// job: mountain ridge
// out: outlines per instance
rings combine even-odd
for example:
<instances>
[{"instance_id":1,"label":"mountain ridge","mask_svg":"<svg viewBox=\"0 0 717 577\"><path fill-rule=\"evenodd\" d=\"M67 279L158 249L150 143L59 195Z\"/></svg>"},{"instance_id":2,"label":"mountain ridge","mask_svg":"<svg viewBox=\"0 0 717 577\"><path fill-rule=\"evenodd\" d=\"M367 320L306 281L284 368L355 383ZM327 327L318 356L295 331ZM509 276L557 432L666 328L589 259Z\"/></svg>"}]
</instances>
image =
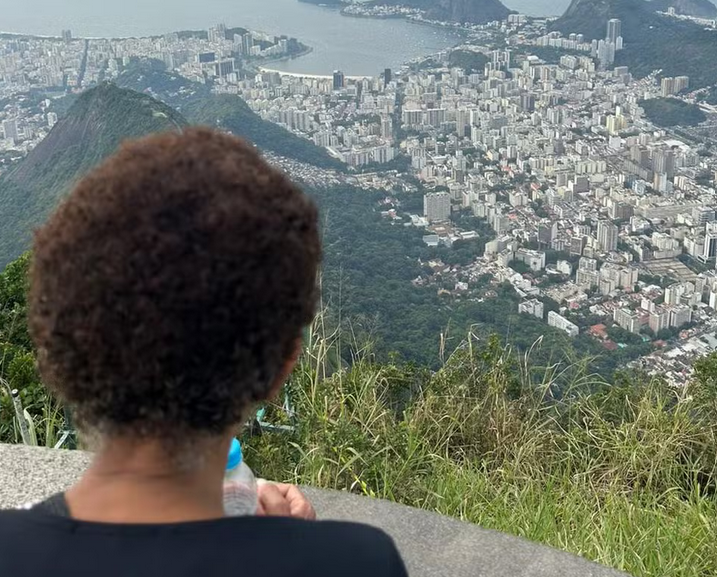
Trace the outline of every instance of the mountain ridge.
<instances>
[{"instance_id":1,"label":"mountain ridge","mask_svg":"<svg viewBox=\"0 0 717 577\"><path fill-rule=\"evenodd\" d=\"M42 223L78 179L115 151L124 140L141 137L151 133L182 129L189 124L184 117L170 107L146 95L123 89L106 82L83 93L43 140L13 169L0 180L0 265L4 265L21 254L28 247L33 229Z\"/></svg>"},{"instance_id":2,"label":"mountain ridge","mask_svg":"<svg viewBox=\"0 0 717 577\"><path fill-rule=\"evenodd\" d=\"M622 35L625 42L623 50L617 53L615 65L629 66L631 72L638 77L644 77L656 70L661 70L663 76L673 76L686 75L690 77L691 88L700 88L717 83L717 43L715 33L694 23L657 14L652 3L644 0L573 0L565 13L551 24L551 30L559 31L565 35L572 33L582 33L587 40L605 39L608 19L616 18L622 20Z\"/></svg>"},{"instance_id":3,"label":"mountain ridge","mask_svg":"<svg viewBox=\"0 0 717 577\"><path fill-rule=\"evenodd\" d=\"M677 14L691 16L701 18L717 18L717 6L709 0L651 0L650 4L653 9L658 11L665 12L670 8L674 8Z\"/></svg>"},{"instance_id":4,"label":"mountain ridge","mask_svg":"<svg viewBox=\"0 0 717 577\"><path fill-rule=\"evenodd\" d=\"M227 94L214 94L208 86L190 80L166 69L164 62L148 59L136 62L123 73L117 80L118 85L140 92L147 93L180 111L190 123L220 127L250 141L263 150L322 168L338 170L342 170L346 168L342 162L330 156L326 150L276 124L265 120L255 113L243 99L237 95Z\"/></svg>"},{"instance_id":5,"label":"mountain ridge","mask_svg":"<svg viewBox=\"0 0 717 577\"><path fill-rule=\"evenodd\" d=\"M493 21L506 19L512 12L499 0L379 0L373 4L380 5L405 6L426 11L428 18L436 20L456 22L468 22L474 24L481 24Z\"/></svg>"}]
</instances>

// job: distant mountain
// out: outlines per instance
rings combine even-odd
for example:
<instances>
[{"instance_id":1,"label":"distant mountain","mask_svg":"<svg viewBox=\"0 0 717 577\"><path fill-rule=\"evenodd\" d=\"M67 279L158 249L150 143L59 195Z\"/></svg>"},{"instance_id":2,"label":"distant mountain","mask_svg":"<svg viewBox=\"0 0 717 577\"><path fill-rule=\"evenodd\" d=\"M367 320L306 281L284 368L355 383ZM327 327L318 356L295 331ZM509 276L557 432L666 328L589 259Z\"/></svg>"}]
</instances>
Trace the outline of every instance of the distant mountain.
<instances>
[{"instance_id":1,"label":"distant mountain","mask_svg":"<svg viewBox=\"0 0 717 577\"><path fill-rule=\"evenodd\" d=\"M228 94L217 95L213 94L187 104L182 111L193 124L202 124L222 128L253 143L261 149L308 164L327 169L343 170L347 167L340 161L330 156L325 149L317 146L311 141L290 132L281 126L265 120L251 110L244 100L237 96Z\"/></svg>"},{"instance_id":2,"label":"distant mountain","mask_svg":"<svg viewBox=\"0 0 717 577\"><path fill-rule=\"evenodd\" d=\"M326 150L272 122L263 119L251 109L243 99L234 95L215 95L207 85L191 81L173 72L167 70L163 62L155 60L143 60L134 63L116 80L119 85L141 92L147 92L178 110L193 124L202 124L221 127L252 142L263 150L319 167L341 170L345 169L345 165L328 154Z\"/></svg>"},{"instance_id":3,"label":"distant mountain","mask_svg":"<svg viewBox=\"0 0 717 577\"><path fill-rule=\"evenodd\" d=\"M666 19L654 14L649 4L644 0L573 0L564 15L555 22L552 27L566 34L574 32L584 34L588 40L605 38L608 19L617 18L622 21L622 33L626 41L632 40L635 36L641 33L644 28L652 26L663 27Z\"/></svg>"},{"instance_id":4,"label":"distant mountain","mask_svg":"<svg viewBox=\"0 0 717 577\"><path fill-rule=\"evenodd\" d=\"M299 2L312 4L326 6L342 6L351 3L351 0L299 0Z\"/></svg>"},{"instance_id":5,"label":"distant mountain","mask_svg":"<svg viewBox=\"0 0 717 577\"><path fill-rule=\"evenodd\" d=\"M564 34L581 33L589 40L605 38L607 29L607 20L614 18L622 20L622 34L625 40L625 49L617 54L616 65L629 66L633 74L642 77L656 70L661 70L664 76L689 75L691 80L691 86L696 88L713 85L717 80L717 42L715 33L691 22L679 20L656 14L654 3L643 0L573 0L564 15L550 26Z\"/></svg>"},{"instance_id":6,"label":"distant mountain","mask_svg":"<svg viewBox=\"0 0 717 577\"><path fill-rule=\"evenodd\" d=\"M426 11L429 18L436 20L455 22L467 22L477 24L506 19L511 11L498 0L380 0L375 4L386 5L401 5Z\"/></svg>"},{"instance_id":7,"label":"distant mountain","mask_svg":"<svg viewBox=\"0 0 717 577\"><path fill-rule=\"evenodd\" d=\"M674 8L677 14L709 19L717 18L717 7L709 0L653 0L649 3L653 9L658 11L667 12L669 8Z\"/></svg>"},{"instance_id":8,"label":"distant mountain","mask_svg":"<svg viewBox=\"0 0 717 577\"><path fill-rule=\"evenodd\" d=\"M115 150L123 140L140 137L151 133L181 129L187 125L187 121L172 108L146 95L119 88L111 84L104 84L82 94L50 133L19 165L0 180L0 266L3 266L23 252L28 246L33 228L41 224L76 181Z\"/></svg>"}]
</instances>

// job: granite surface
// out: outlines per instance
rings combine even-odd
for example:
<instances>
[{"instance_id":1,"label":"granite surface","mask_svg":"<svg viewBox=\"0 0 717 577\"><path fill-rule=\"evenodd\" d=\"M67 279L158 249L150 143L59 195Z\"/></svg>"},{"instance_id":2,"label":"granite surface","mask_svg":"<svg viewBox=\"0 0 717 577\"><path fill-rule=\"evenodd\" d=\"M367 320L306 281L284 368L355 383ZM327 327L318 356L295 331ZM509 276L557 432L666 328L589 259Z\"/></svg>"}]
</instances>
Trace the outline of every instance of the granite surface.
<instances>
[{"instance_id":1,"label":"granite surface","mask_svg":"<svg viewBox=\"0 0 717 577\"><path fill-rule=\"evenodd\" d=\"M342 493L307 488L306 492L314 504L320 518L362 522L381 528L394 538L405 560L411 577L620 577L624 574L589 562L577 557L524 540L430 513L383 501ZM0 445L0 508L20 507L65 489L79 477L90 461L91 456L84 452L43 449L20 446Z\"/></svg>"}]
</instances>

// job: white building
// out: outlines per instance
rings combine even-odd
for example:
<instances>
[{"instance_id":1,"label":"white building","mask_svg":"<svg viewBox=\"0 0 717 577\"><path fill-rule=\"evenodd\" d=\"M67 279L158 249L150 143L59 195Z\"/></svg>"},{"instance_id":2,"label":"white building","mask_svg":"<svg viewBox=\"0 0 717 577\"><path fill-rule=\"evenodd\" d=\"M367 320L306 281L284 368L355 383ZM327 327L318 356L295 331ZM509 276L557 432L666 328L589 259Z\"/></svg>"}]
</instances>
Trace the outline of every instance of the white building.
<instances>
[{"instance_id":1,"label":"white building","mask_svg":"<svg viewBox=\"0 0 717 577\"><path fill-rule=\"evenodd\" d=\"M523 313L531 315L536 317L542 320L544 319L544 304L540 301L536 299L532 299L519 304L519 313Z\"/></svg>"},{"instance_id":2,"label":"white building","mask_svg":"<svg viewBox=\"0 0 717 577\"><path fill-rule=\"evenodd\" d=\"M610 221L600 221L598 224L598 240L601 250L608 252L613 252L617 250L619 237L619 228Z\"/></svg>"},{"instance_id":3,"label":"white building","mask_svg":"<svg viewBox=\"0 0 717 577\"><path fill-rule=\"evenodd\" d=\"M429 193L424 196L424 216L431 222L444 221L449 220L451 212L451 199L449 193L445 192L439 192L437 193Z\"/></svg>"},{"instance_id":4,"label":"white building","mask_svg":"<svg viewBox=\"0 0 717 577\"><path fill-rule=\"evenodd\" d=\"M548 324L565 332L571 337L577 337L580 331L578 326L571 322L552 310L548 315Z\"/></svg>"}]
</instances>

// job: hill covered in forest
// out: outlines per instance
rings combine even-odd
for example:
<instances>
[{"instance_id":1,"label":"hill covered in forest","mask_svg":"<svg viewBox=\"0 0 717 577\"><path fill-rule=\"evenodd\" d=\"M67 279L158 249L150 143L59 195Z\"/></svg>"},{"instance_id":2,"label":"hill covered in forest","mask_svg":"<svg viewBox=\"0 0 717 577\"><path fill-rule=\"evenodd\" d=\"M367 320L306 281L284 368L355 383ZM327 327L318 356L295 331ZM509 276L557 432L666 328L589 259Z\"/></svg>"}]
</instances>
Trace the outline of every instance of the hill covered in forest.
<instances>
[{"instance_id":1,"label":"hill covered in forest","mask_svg":"<svg viewBox=\"0 0 717 577\"><path fill-rule=\"evenodd\" d=\"M662 127L681 126L696 126L707 119L706 115L697 105L691 104L675 98L658 98L654 99L639 101L639 103L652 123Z\"/></svg>"},{"instance_id":2,"label":"hill covered in forest","mask_svg":"<svg viewBox=\"0 0 717 577\"><path fill-rule=\"evenodd\" d=\"M80 177L116 150L123 140L140 137L150 133L181 129L189 124L184 117L172 108L144 94L122 89L111 84L103 84L84 93L38 146L11 171L0 180L0 265L4 265L27 249L33 229L43 221Z\"/></svg>"},{"instance_id":3,"label":"hill covered in forest","mask_svg":"<svg viewBox=\"0 0 717 577\"><path fill-rule=\"evenodd\" d=\"M119 79L117 84L105 83L84 93L76 99L49 134L30 154L0 180L0 265L4 266L28 248L33 229L45 219L78 179L117 149L122 141L169 130L179 130L191 124L201 124L225 129L254 143L263 150L319 167L343 170L344 165L321 148L275 124L262 119L238 96L212 94L209 88L167 71L162 63L148 61L131 67Z\"/></svg>"},{"instance_id":4,"label":"hill covered in forest","mask_svg":"<svg viewBox=\"0 0 717 577\"><path fill-rule=\"evenodd\" d=\"M183 114L191 124L199 124L223 128L250 141L261 149L321 168L344 170L345 166L342 162L328 154L326 150L272 122L266 121L253 111L241 97L229 94L214 94L209 86L192 81L172 71L168 71L164 63L157 60L145 59L133 62L120 76L115 82L120 86L139 92L147 93L173 107Z\"/></svg>"},{"instance_id":5,"label":"hill covered in forest","mask_svg":"<svg viewBox=\"0 0 717 577\"><path fill-rule=\"evenodd\" d=\"M477 24L506 19L511 12L500 0L380 0L374 4L387 5L396 5L405 6L425 11L428 18L441 21L460 22L465 22Z\"/></svg>"},{"instance_id":6,"label":"hill covered in forest","mask_svg":"<svg viewBox=\"0 0 717 577\"><path fill-rule=\"evenodd\" d=\"M657 11L667 12L670 8L674 8L677 14L695 17L708 19L717 17L717 7L709 0L651 0L650 6Z\"/></svg>"},{"instance_id":7,"label":"hill covered in forest","mask_svg":"<svg viewBox=\"0 0 717 577\"><path fill-rule=\"evenodd\" d=\"M633 74L642 77L660 69L664 76L688 75L694 88L713 85L717 80L717 34L689 21L679 20L657 14L653 3L642 0L573 0L563 16L550 26L566 35L573 33L583 33L588 40L605 38L608 20L615 18L622 20L622 34L625 44L624 50L617 53L616 64L628 66Z\"/></svg>"}]
</instances>

